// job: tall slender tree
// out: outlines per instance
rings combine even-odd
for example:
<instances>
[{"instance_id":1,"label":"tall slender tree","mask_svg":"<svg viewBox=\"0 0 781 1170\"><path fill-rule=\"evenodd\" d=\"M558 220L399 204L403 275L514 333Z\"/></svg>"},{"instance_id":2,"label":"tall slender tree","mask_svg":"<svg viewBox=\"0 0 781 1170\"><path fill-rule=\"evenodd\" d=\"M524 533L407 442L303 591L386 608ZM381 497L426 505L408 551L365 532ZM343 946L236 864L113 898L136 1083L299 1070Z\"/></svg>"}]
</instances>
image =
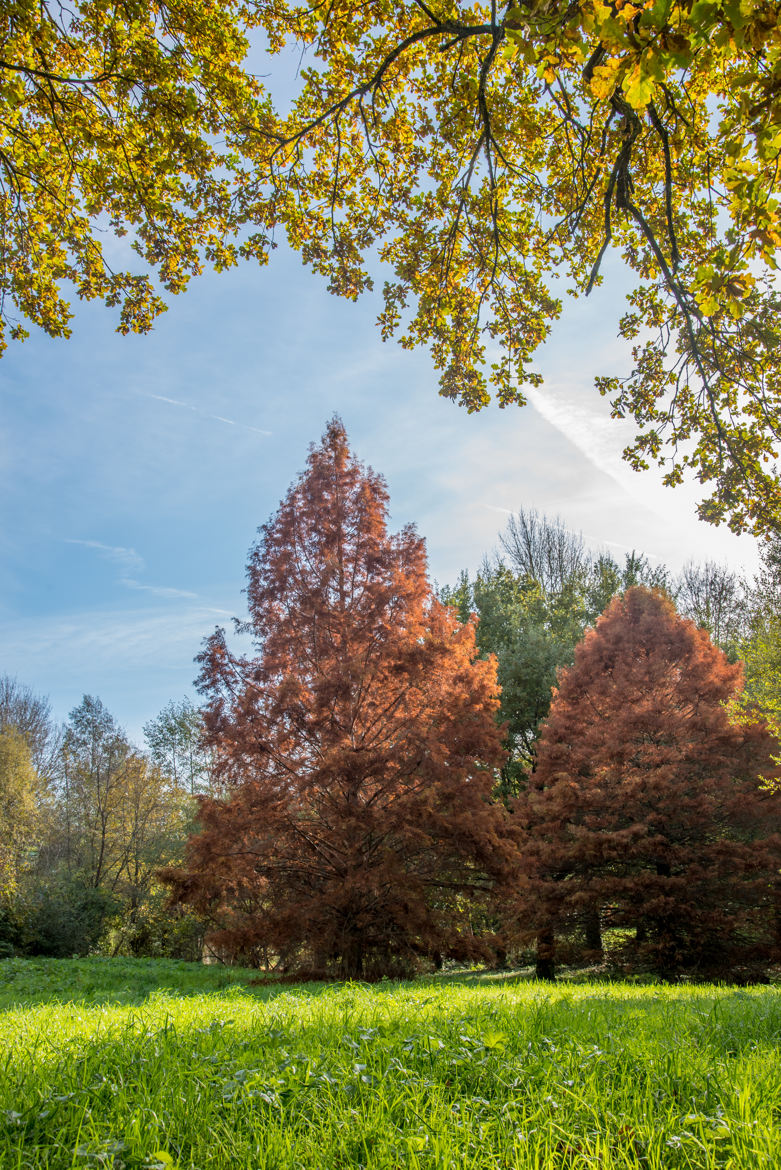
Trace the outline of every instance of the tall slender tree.
<instances>
[{"instance_id":1,"label":"tall slender tree","mask_svg":"<svg viewBox=\"0 0 781 1170\"><path fill-rule=\"evenodd\" d=\"M191 794L208 789L211 762L207 751L201 746L202 713L189 698L185 697L179 701L171 700L156 717L144 724L144 736L153 762L161 768L176 784Z\"/></svg>"},{"instance_id":2,"label":"tall slender tree","mask_svg":"<svg viewBox=\"0 0 781 1170\"><path fill-rule=\"evenodd\" d=\"M713 645L706 631L678 616L668 598L637 586L615 600L577 649L573 667L563 672L541 738L533 783L516 804L517 821L524 827L531 874L527 892L540 943L540 974L551 975L555 929L568 929L582 916L601 912L608 925L635 929L639 951L660 971L719 964L749 939L772 943L781 861L781 797L770 782L777 773L771 758L776 742L758 716L741 715L728 704L742 686L742 670Z\"/></svg>"},{"instance_id":3,"label":"tall slender tree","mask_svg":"<svg viewBox=\"0 0 781 1170\"><path fill-rule=\"evenodd\" d=\"M202 657L201 688L210 701L205 714L206 736L225 797L200 800L201 831L191 839L185 869L166 871L176 898L212 916L215 944L246 957L270 950L289 962L358 977L413 964L418 954L476 953L468 905L487 894L507 844L505 810L491 802L491 793L502 754L494 713L498 702L495 659L476 661L474 623L463 623L434 596L427 580L424 543L411 526L392 537L386 527L388 495L384 480L351 456L343 424L335 418L250 554L247 591L250 617L244 628L255 640L254 656L233 655L220 629L210 638Z\"/></svg>"}]
</instances>

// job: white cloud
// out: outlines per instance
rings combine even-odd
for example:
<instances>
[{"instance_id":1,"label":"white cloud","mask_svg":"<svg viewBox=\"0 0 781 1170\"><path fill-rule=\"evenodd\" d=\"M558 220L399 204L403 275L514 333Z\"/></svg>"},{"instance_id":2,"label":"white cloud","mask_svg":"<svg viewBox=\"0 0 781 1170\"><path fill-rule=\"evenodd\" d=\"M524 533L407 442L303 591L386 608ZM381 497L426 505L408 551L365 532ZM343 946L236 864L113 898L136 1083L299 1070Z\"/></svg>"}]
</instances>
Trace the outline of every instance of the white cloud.
<instances>
[{"instance_id":1,"label":"white cloud","mask_svg":"<svg viewBox=\"0 0 781 1170\"><path fill-rule=\"evenodd\" d=\"M524 390L530 405L574 446L587 461L603 474L609 477L626 493L633 497L642 507L659 515L664 514L654 497L656 493L649 493L650 481L632 470L621 458L622 449L634 438L635 429L629 422L609 418L605 404L590 390L584 392L582 388L569 389L554 385L548 385L542 390L531 387Z\"/></svg>"},{"instance_id":2,"label":"white cloud","mask_svg":"<svg viewBox=\"0 0 781 1170\"><path fill-rule=\"evenodd\" d=\"M196 599L198 595L194 592L170 587L147 585L130 578L121 578L119 583L134 590L146 592L154 596L165 598L173 598Z\"/></svg>"},{"instance_id":3,"label":"white cloud","mask_svg":"<svg viewBox=\"0 0 781 1170\"><path fill-rule=\"evenodd\" d=\"M143 723L154 716L170 698L190 691L198 669L194 659L207 635L218 625L229 621L232 613L218 606L189 604L183 599L181 604L139 609L116 609L108 611L74 612L48 618L39 615L0 622L0 641L3 646L3 669L49 695L57 719L64 719L85 693L99 695L137 742L141 741Z\"/></svg>"},{"instance_id":4,"label":"white cloud","mask_svg":"<svg viewBox=\"0 0 781 1170\"><path fill-rule=\"evenodd\" d=\"M483 502L483 507L488 510L502 515L509 516L515 514L512 509L506 507L484 503Z\"/></svg>"},{"instance_id":5,"label":"white cloud","mask_svg":"<svg viewBox=\"0 0 781 1170\"><path fill-rule=\"evenodd\" d=\"M560 369L556 380L539 389L526 391L530 406L573 446L581 458L613 484L610 494L603 491L591 501L585 490L567 502L565 521L572 527L589 531L589 541L626 550L637 550L677 568L685 559L704 559L719 555L750 570L757 560L757 546L750 536L735 536L724 526L716 528L696 520L696 507L703 494L701 485L689 481L673 489L662 484L662 471L654 467L638 474L622 458L622 451L637 433L633 420L611 419L607 401L578 381L579 375L573 369L572 380L564 380ZM597 521L605 534L598 535Z\"/></svg>"}]
</instances>

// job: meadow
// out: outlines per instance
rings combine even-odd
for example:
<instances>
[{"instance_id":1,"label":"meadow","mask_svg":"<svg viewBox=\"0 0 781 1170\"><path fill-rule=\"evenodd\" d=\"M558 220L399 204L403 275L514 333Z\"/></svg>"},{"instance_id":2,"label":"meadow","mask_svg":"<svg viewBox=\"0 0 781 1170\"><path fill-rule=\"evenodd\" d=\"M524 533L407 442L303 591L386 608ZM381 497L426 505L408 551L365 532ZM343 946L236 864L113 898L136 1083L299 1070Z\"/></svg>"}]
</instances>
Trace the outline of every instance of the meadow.
<instances>
[{"instance_id":1,"label":"meadow","mask_svg":"<svg viewBox=\"0 0 781 1170\"><path fill-rule=\"evenodd\" d=\"M0 962L0 1162L3 1170L111 1167L132 1170L340 1170L344 1168L526 1168L530 1170L781 1166L781 997L776 989L567 983L545 986L519 978L474 974L401 983L279 985L248 971L153 960L7 960Z\"/></svg>"}]
</instances>

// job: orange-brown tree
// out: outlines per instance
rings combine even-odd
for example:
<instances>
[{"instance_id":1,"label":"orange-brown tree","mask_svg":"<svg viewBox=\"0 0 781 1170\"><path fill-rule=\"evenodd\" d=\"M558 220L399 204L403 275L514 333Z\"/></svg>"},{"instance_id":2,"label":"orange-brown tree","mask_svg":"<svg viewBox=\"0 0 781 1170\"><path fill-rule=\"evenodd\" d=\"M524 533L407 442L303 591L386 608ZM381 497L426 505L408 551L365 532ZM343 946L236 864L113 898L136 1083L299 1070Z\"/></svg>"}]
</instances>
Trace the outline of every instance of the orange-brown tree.
<instances>
[{"instance_id":1,"label":"orange-brown tree","mask_svg":"<svg viewBox=\"0 0 781 1170\"><path fill-rule=\"evenodd\" d=\"M718 968L751 944L772 943L781 859L781 799L771 780L778 774L770 755L778 747L762 721L738 715L728 703L742 685L742 666L730 663L703 630L677 615L671 602L662 595L637 586L614 600L577 649L573 667L563 672L539 746L538 765L531 787L517 802L516 815L526 834L527 891L538 936L538 974L552 976L556 936L587 924L631 928L639 955L663 974L688 967Z\"/></svg>"},{"instance_id":2,"label":"orange-brown tree","mask_svg":"<svg viewBox=\"0 0 781 1170\"><path fill-rule=\"evenodd\" d=\"M420 954L475 953L481 946L472 933L468 908L487 895L506 846L506 812L491 801L491 792L503 754L494 717L498 702L495 660L477 661L473 623L463 624L435 598L427 581L424 542L410 526L394 537L385 528L388 497L385 481L351 456L343 425L335 418L250 554L247 591L250 617L243 629L254 638L254 655L232 654L220 629L210 638L201 657L207 745L212 749L222 797L200 800L200 831L191 839L184 870L167 872L176 897L212 918L214 944L245 959L271 952L293 967L308 967L356 978L410 966Z\"/></svg>"}]
</instances>

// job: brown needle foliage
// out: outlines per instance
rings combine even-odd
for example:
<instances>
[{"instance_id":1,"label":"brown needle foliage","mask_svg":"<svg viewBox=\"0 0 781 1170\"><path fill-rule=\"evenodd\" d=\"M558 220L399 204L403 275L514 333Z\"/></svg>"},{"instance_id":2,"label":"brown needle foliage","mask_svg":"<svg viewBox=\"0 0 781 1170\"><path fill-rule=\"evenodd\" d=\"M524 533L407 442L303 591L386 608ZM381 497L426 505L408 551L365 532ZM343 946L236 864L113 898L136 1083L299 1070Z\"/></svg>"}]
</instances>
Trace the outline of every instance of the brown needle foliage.
<instances>
[{"instance_id":1,"label":"brown needle foliage","mask_svg":"<svg viewBox=\"0 0 781 1170\"><path fill-rule=\"evenodd\" d=\"M730 664L705 631L678 616L666 597L637 586L613 602L576 651L574 667L562 673L539 747L538 767L529 791L517 802L516 814L526 833L526 857L531 873L527 890L538 935L540 974L551 976L556 934L584 927L593 936L600 926L630 928L635 936L629 947L655 969L668 974L684 968L726 969L735 958L773 946L781 860L781 809L771 754L778 746L763 722L730 709L729 701L742 687L742 664Z\"/></svg>"},{"instance_id":2,"label":"brown needle foliage","mask_svg":"<svg viewBox=\"0 0 781 1170\"><path fill-rule=\"evenodd\" d=\"M213 750L223 798L200 800L200 832L190 840L185 869L166 873L178 900L194 905L215 922L214 944L246 959L274 953L284 964L357 978L405 969L421 955L478 953L480 945L472 936L469 907L488 897L506 845L504 809L491 803L494 772L503 758L494 715L498 702L495 660L476 661L474 624L463 624L434 597L427 579L424 543L411 526L392 537L386 527L388 495L384 480L351 456L343 426L335 418L251 552L248 568L249 620L243 629L254 638L255 654L244 657L232 654L220 629L209 640L201 657L207 745Z\"/></svg>"}]
</instances>

